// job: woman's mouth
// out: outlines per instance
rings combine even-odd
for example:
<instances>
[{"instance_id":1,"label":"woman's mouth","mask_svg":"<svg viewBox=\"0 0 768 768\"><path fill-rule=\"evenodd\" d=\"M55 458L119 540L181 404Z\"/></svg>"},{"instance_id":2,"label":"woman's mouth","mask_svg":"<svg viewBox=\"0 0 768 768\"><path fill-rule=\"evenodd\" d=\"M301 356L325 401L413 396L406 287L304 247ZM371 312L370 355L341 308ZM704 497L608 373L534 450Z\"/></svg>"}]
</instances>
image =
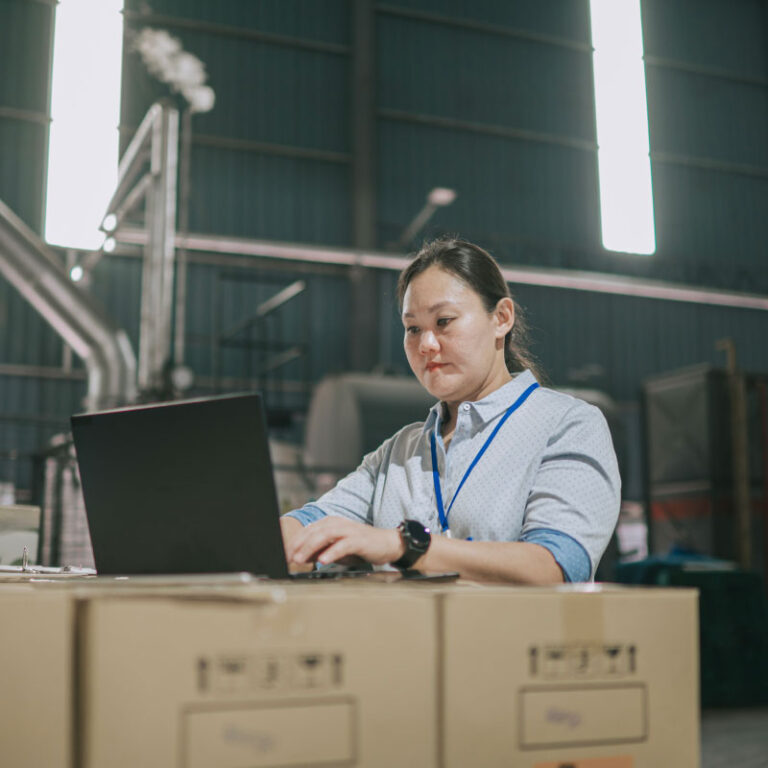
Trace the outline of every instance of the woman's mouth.
<instances>
[{"instance_id":1,"label":"woman's mouth","mask_svg":"<svg viewBox=\"0 0 768 768\"><path fill-rule=\"evenodd\" d=\"M428 363L426 367L427 371L431 372L443 367L446 364L440 363Z\"/></svg>"}]
</instances>

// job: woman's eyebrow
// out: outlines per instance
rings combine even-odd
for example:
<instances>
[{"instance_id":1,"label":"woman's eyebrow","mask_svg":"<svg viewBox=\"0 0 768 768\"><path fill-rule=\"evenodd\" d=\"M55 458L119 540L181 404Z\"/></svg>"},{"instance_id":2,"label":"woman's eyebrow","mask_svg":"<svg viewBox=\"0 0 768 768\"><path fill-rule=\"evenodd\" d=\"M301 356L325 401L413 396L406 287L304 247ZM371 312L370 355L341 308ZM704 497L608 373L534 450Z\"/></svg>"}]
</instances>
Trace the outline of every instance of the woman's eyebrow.
<instances>
[{"instance_id":1,"label":"woman's eyebrow","mask_svg":"<svg viewBox=\"0 0 768 768\"><path fill-rule=\"evenodd\" d=\"M447 305L452 305L455 303L449 300L443 300L427 308L427 313L432 313L443 307ZM414 317L413 313L407 312L403 313L403 317L406 318Z\"/></svg>"}]
</instances>

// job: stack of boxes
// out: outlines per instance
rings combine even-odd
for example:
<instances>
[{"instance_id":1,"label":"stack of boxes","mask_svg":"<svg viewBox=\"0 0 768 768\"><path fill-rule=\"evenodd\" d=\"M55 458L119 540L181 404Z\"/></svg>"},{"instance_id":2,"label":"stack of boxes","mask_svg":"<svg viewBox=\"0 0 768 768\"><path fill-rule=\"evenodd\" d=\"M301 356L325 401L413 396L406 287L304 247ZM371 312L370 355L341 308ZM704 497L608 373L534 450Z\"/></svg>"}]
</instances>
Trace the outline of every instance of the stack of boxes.
<instances>
[{"instance_id":1,"label":"stack of boxes","mask_svg":"<svg viewBox=\"0 0 768 768\"><path fill-rule=\"evenodd\" d=\"M662 765L699 766L697 616L696 591L597 587L517 588L456 585L277 584L142 586L93 579L89 583L0 585L0 609L5 619L0 664L5 693L0 701L0 741L5 765L73 768L184 767L251 768L271 766L403 766L465 768L469 765L534 767L621 768Z\"/></svg>"}]
</instances>

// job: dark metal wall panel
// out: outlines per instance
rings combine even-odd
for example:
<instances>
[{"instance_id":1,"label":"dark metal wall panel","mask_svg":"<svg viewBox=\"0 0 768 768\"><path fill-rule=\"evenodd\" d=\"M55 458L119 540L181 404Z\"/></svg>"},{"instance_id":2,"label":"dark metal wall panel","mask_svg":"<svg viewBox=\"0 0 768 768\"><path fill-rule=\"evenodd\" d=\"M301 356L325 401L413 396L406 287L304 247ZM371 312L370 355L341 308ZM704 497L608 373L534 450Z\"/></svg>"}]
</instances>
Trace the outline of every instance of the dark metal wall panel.
<instances>
[{"instance_id":1,"label":"dark metal wall panel","mask_svg":"<svg viewBox=\"0 0 768 768\"><path fill-rule=\"evenodd\" d=\"M0 163L0 198L38 234L43 231L48 138L53 19L55 4L28 0L0 0ZM32 455L41 449L52 435L66 428L66 418L80 402L84 393L84 381L48 380L32 376L0 374L0 481L11 481L20 490L18 501L25 501L32 484ZM57 367L62 363L62 346L58 337L47 324L7 282L0 278L0 365Z\"/></svg>"},{"instance_id":2,"label":"dark metal wall panel","mask_svg":"<svg viewBox=\"0 0 768 768\"><path fill-rule=\"evenodd\" d=\"M162 17L170 16L178 18L243 29L254 29L275 35L304 38L329 43L344 44L348 42L349 33L348 16L348 0L230 0L223 2L207 0L155 0L151 5L152 13ZM141 12L146 8L146 0L126 0L125 7L128 11ZM157 26L162 26L157 22L152 22Z\"/></svg>"},{"instance_id":3,"label":"dark metal wall panel","mask_svg":"<svg viewBox=\"0 0 768 768\"><path fill-rule=\"evenodd\" d=\"M346 56L322 51L304 50L252 39L226 37L198 31L174 30L171 25L169 30L180 39L185 49L205 62L209 82L216 92L216 106L211 112L194 117L194 132L207 135L343 152L349 144L348 131L347 66ZM169 91L147 73L137 54L127 49L122 121L128 127L134 127L140 122L153 99ZM141 25L132 23L131 30L141 29Z\"/></svg>"},{"instance_id":4,"label":"dark metal wall panel","mask_svg":"<svg viewBox=\"0 0 768 768\"><path fill-rule=\"evenodd\" d=\"M43 221L44 189L47 163L46 156L48 127L32 121L15 119L4 116L0 105L0 198L31 228L38 233L42 233Z\"/></svg>"},{"instance_id":5,"label":"dark metal wall panel","mask_svg":"<svg viewBox=\"0 0 768 768\"><path fill-rule=\"evenodd\" d=\"M422 20L380 14L377 25L378 69L378 105L382 108L475 122L582 140L588 145L594 144L594 111L590 93L592 81L591 54L586 50L553 47L538 40L495 35L483 30L466 29Z\"/></svg>"},{"instance_id":6,"label":"dark metal wall panel","mask_svg":"<svg viewBox=\"0 0 768 768\"><path fill-rule=\"evenodd\" d=\"M29 0L0 0L0 118L0 198L16 212L31 228L39 233L43 227L43 209L50 109L50 76L54 4Z\"/></svg>"},{"instance_id":7,"label":"dark metal wall panel","mask_svg":"<svg viewBox=\"0 0 768 768\"><path fill-rule=\"evenodd\" d=\"M6 281L0 278L0 364L5 363L20 365L59 365L61 361L61 343L58 337L46 322Z\"/></svg>"},{"instance_id":8,"label":"dark metal wall panel","mask_svg":"<svg viewBox=\"0 0 768 768\"><path fill-rule=\"evenodd\" d=\"M660 267L673 279L706 285L718 285L751 292L768 291L768 275L765 266L765 244L768 240L768 179L712 171L702 168L657 163L654 168L656 220L659 251L652 259L661 262Z\"/></svg>"},{"instance_id":9,"label":"dark metal wall panel","mask_svg":"<svg viewBox=\"0 0 768 768\"><path fill-rule=\"evenodd\" d=\"M547 243L549 263L563 265L562 247L593 252L599 247L599 221L588 3L435 3L421 2L377 4L377 42L379 133L378 195L379 239L384 244L395 241L424 203L425 194L435 185L455 188L459 196L453 205L438 212L418 238L450 231L478 239L519 262L541 263L532 251L518 246L522 241Z\"/></svg>"},{"instance_id":10,"label":"dark metal wall panel","mask_svg":"<svg viewBox=\"0 0 768 768\"><path fill-rule=\"evenodd\" d=\"M645 52L647 56L654 56L758 78L766 78L765 39L765 10L763 0L646 0L642 0Z\"/></svg>"},{"instance_id":11,"label":"dark metal wall panel","mask_svg":"<svg viewBox=\"0 0 768 768\"><path fill-rule=\"evenodd\" d=\"M516 0L512 2L505 0L394 0L376 5L381 9L388 8L435 14L470 23L482 23L527 31L531 33L581 42L589 41L590 35L588 0Z\"/></svg>"},{"instance_id":12,"label":"dark metal wall panel","mask_svg":"<svg viewBox=\"0 0 768 768\"><path fill-rule=\"evenodd\" d=\"M596 163L593 155L585 151L492 137L480 137L458 130L408 125L383 119L380 123L379 198L380 238L383 243L397 240L401 232L424 204L426 194L435 186L451 187L459 192L452 206L439 211L419 237L447 232L456 233L502 249L498 255L504 259L510 241L535 241L570 247L594 248L599 242ZM555 247L547 254L551 264L562 265L563 253ZM531 253L522 248L517 254L519 262L530 258Z\"/></svg>"},{"instance_id":13,"label":"dark metal wall panel","mask_svg":"<svg viewBox=\"0 0 768 768\"><path fill-rule=\"evenodd\" d=\"M206 134L210 133L279 144L343 152L349 146L347 85L348 67L346 57L322 52L298 50L276 45L262 44L246 41L209 38L206 44L190 39L190 50L195 50L204 61L211 62L209 69L210 82L216 91L217 105L213 111L195 118L195 131Z\"/></svg>"},{"instance_id":14,"label":"dark metal wall panel","mask_svg":"<svg viewBox=\"0 0 768 768\"><path fill-rule=\"evenodd\" d=\"M346 245L350 238L349 179L348 168L333 163L293 157L281 157L252 152L209 147L195 147L192 156L192 176L190 202L190 228L194 231L284 240Z\"/></svg>"},{"instance_id":15,"label":"dark metal wall panel","mask_svg":"<svg viewBox=\"0 0 768 768\"><path fill-rule=\"evenodd\" d=\"M643 16L658 252L656 275L685 281L752 291L768 291L768 271L764 269L768 189L768 11L763 0L683 0L673 3L643 0Z\"/></svg>"},{"instance_id":16,"label":"dark metal wall panel","mask_svg":"<svg viewBox=\"0 0 768 768\"><path fill-rule=\"evenodd\" d=\"M32 0L0 0L0 70L5 74L0 83L0 105L45 115L49 109L48 91L49 87L51 54L50 49L54 3L37 2Z\"/></svg>"},{"instance_id":17,"label":"dark metal wall panel","mask_svg":"<svg viewBox=\"0 0 768 768\"><path fill-rule=\"evenodd\" d=\"M217 277L217 267L190 263L187 274L187 304L185 346L185 363L198 375L211 376L214 369L215 347L212 335L215 331L216 307L214 303L214 288Z\"/></svg>"},{"instance_id":18,"label":"dark metal wall panel","mask_svg":"<svg viewBox=\"0 0 768 768\"><path fill-rule=\"evenodd\" d=\"M116 326L123 329L128 335L135 353L138 351L141 292L141 259L137 257L106 256L97 265L91 274L91 284L86 290L102 304L105 313Z\"/></svg>"},{"instance_id":19,"label":"dark metal wall panel","mask_svg":"<svg viewBox=\"0 0 768 768\"><path fill-rule=\"evenodd\" d=\"M48 131L50 120L50 88L53 26L55 3L29 0L0 0L0 199L37 233L42 233L44 221L44 202L47 166ZM44 381L28 376L0 375L0 481L9 481L23 489L30 488L32 471L31 454L40 448L54 427L61 428L63 410L56 413L48 409L43 393ZM62 346L56 335L28 304L4 279L0 278L0 365L31 366L56 366L62 364Z\"/></svg>"},{"instance_id":20,"label":"dark metal wall panel","mask_svg":"<svg viewBox=\"0 0 768 768\"><path fill-rule=\"evenodd\" d=\"M179 38L186 49L204 61L216 98L214 111L193 117L190 230L315 242L349 244L351 236L349 176L350 172L348 16L347 2L228 3L224 4L166 2L153 3L153 14L135 13L143 4L129 3L122 101L122 137L123 147L153 100L169 91L149 76L130 42L135 32L145 25L165 29Z\"/></svg>"},{"instance_id":21,"label":"dark metal wall panel","mask_svg":"<svg viewBox=\"0 0 768 768\"><path fill-rule=\"evenodd\" d=\"M81 399L85 393L85 385L84 376L81 380L45 378L21 375L8 375L0 374L0 399L3 415L16 423L25 423L39 426L40 428L61 430L68 428L67 420L73 408L81 407Z\"/></svg>"},{"instance_id":22,"label":"dark metal wall panel","mask_svg":"<svg viewBox=\"0 0 768 768\"><path fill-rule=\"evenodd\" d=\"M672 153L683 156L703 157L731 163L768 167L768 68L767 64L765 85L735 82L684 71L651 66L647 70L647 85L649 109L653 116L649 128L654 152Z\"/></svg>"},{"instance_id":23,"label":"dark metal wall panel","mask_svg":"<svg viewBox=\"0 0 768 768\"><path fill-rule=\"evenodd\" d=\"M19 494L18 501L29 501L27 494L33 483L33 456L46 446L53 435L68 431L68 415L80 409L85 390L85 381L54 380L23 376L0 375L0 477L0 481L13 482Z\"/></svg>"},{"instance_id":24,"label":"dark metal wall panel","mask_svg":"<svg viewBox=\"0 0 768 768\"><path fill-rule=\"evenodd\" d=\"M619 400L636 400L642 379L657 373L703 362L724 366L724 356L715 346L718 338L733 337L744 370L768 370L768 349L760 340L764 338L766 322L761 312L587 293L520 286L516 292L528 311L534 331L535 350L552 379L556 384L587 385L603 389ZM589 367L598 365L602 370L589 375Z\"/></svg>"},{"instance_id":25,"label":"dark metal wall panel","mask_svg":"<svg viewBox=\"0 0 768 768\"><path fill-rule=\"evenodd\" d=\"M306 290L274 313L270 320L253 322L250 338L247 329L231 336L233 341L258 343L264 341L290 346L308 344L307 355L296 363L289 363L283 372L286 379L300 379L308 374L314 381L329 373L339 372L347 369L349 330L348 315L349 299L346 277L281 271L268 264L261 270L255 262L253 267L245 268L198 264L189 265L186 347L186 362L199 375L205 377L247 377L249 373L248 353L240 343L226 349L220 338L252 318L259 306L284 288L298 280L306 282ZM253 350L249 375L256 375L263 360L259 360L260 351Z\"/></svg>"}]
</instances>

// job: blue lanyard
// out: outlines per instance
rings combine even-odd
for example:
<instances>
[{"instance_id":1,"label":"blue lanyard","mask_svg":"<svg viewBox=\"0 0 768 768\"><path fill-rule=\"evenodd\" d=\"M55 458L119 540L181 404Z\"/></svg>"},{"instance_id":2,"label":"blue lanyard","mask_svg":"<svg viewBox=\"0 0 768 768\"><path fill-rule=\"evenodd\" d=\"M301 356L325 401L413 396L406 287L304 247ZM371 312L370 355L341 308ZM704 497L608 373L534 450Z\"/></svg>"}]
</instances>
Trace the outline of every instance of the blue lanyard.
<instances>
[{"instance_id":1,"label":"blue lanyard","mask_svg":"<svg viewBox=\"0 0 768 768\"><path fill-rule=\"evenodd\" d=\"M509 407L475 457L465 473L452 499L447 512L444 510L436 452L436 442L433 430L430 434L432 465L434 486L439 519L443 534L450 535L448 517L459 493L469 476L509 416L522 405L531 393L539 386L538 382L534 382L525 390L513 404Z\"/></svg>"}]
</instances>

